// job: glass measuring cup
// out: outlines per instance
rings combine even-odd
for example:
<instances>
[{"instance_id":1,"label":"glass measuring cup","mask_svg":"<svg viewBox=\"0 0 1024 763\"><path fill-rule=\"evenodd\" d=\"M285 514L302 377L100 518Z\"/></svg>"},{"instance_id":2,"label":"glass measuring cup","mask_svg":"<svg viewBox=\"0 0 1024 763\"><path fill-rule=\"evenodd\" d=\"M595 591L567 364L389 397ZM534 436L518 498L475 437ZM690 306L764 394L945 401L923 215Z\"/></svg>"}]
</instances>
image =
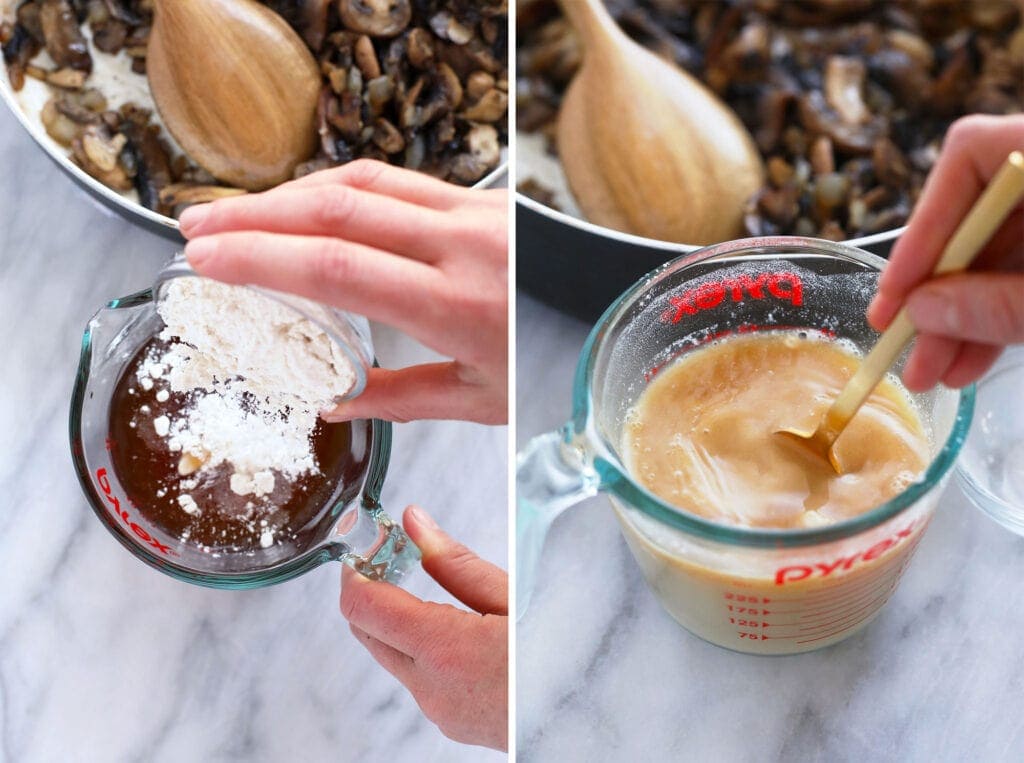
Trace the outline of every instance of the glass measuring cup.
<instances>
[{"instance_id":1,"label":"glass measuring cup","mask_svg":"<svg viewBox=\"0 0 1024 763\"><path fill-rule=\"evenodd\" d=\"M812 529L789 530L735 527L711 520L664 502L630 478L620 450L624 419L649 381L667 364L715 339L749 332L791 330L842 338L864 352L879 336L866 322L865 313L885 261L867 252L831 242L795 237L745 239L711 246L667 263L621 294L595 326L582 350L575 377L573 418L562 430L537 437L518 456L517 611L522 617L534 587L545 534L554 518L575 503L600 491L608 493L625 539L651 588L667 611L689 631L715 644L740 651L764 654L798 653L830 645L863 628L888 600L924 531L969 427L974 399L974 388L957 391L940 388L913 397L929 438L932 459L924 475L892 499L855 518ZM906 352L894 370L902 370Z\"/></svg>"},{"instance_id":2,"label":"glass measuring cup","mask_svg":"<svg viewBox=\"0 0 1024 763\"><path fill-rule=\"evenodd\" d=\"M161 289L175 277L198 277L181 257L161 272L152 288L112 301L91 318L84 333L79 366L72 397L70 428L72 458L82 487L98 519L133 555L155 568L178 579L210 587L233 589L253 588L285 581L330 560L341 560L368 577L398 582L407 570L419 562L419 552L403 530L383 512L379 500L390 456L391 426L389 422L362 420L352 422L344 474L330 497L310 521L288 541L239 552L224 553L205 551L166 532L146 517L145 507L133 506L115 471L111 450L117 446L110 436L111 401L118 381L138 351L164 327L156 308ZM298 297L263 289L255 289L303 315L324 330L350 360L356 379L343 400L357 396L365 387L367 370L373 363L373 348L366 319Z\"/></svg>"}]
</instances>

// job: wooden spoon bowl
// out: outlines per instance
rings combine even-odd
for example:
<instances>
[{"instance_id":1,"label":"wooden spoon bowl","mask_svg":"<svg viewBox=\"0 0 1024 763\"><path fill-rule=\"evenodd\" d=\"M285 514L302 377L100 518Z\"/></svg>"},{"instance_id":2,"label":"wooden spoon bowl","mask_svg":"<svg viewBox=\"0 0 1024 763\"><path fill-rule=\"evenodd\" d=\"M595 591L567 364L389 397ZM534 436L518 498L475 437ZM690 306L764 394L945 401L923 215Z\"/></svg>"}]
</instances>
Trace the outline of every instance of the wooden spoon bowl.
<instances>
[{"instance_id":1,"label":"wooden spoon bowl","mask_svg":"<svg viewBox=\"0 0 1024 763\"><path fill-rule=\"evenodd\" d=\"M587 220L611 228L656 239L694 244L708 244L741 236L745 203L764 183L764 169L759 151L737 115L695 78L628 39L598 0L562 0L563 11L583 41L584 62L567 91L561 108L557 132L560 158L573 195Z\"/></svg>"},{"instance_id":2,"label":"wooden spoon bowl","mask_svg":"<svg viewBox=\"0 0 1024 763\"><path fill-rule=\"evenodd\" d=\"M296 165L312 156L316 146L316 110L321 80L317 63L301 38L280 16L254 0L156 0L154 22L148 44L147 73L154 100L166 127L188 155L220 181L249 190L262 190L290 179Z\"/></svg>"}]
</instances>

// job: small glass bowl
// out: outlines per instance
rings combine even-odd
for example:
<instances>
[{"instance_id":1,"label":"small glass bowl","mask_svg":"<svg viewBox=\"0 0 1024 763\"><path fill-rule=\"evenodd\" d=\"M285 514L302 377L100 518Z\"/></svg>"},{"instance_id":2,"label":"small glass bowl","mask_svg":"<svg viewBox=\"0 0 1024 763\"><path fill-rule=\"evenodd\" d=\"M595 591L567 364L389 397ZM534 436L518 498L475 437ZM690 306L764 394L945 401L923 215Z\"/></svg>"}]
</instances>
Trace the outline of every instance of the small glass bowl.
<instances>
[{"instance_id":1,"label":"small glass bowl","mask_svg":"<svg viewBox=\"0 0 1024 763\"><path fill-rule=\"evenodd\" d=\"M960 457L956 473L960 485L972 503L993 519L1011 531L1024 536L1024 346L1008 349L993 369L978 383L974 421Z\"/></svg>"}]
</instances>

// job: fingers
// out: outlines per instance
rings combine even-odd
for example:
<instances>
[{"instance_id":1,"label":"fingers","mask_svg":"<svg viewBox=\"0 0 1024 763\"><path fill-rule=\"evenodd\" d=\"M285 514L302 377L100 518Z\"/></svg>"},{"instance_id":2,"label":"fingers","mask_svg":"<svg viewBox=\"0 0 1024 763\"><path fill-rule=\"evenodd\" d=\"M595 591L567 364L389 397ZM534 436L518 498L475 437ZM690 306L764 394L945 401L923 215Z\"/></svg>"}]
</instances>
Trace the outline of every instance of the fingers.
<instances>
[{"instance_id":1,"label":"fingers","mask_svg":"<svg viewBox=\"0 0 1024 763\"><path fill-rule=\"evenodd\" d=\"M247 230L310 236L339 236L350 242L368 245L394 253L428 262L436 261L436 240L443 239L449 218L441 213L415 204L338 184L321 187L280 188L270 192L227 198L199 207L188 208L194 213L181 218L182 233L189 239L219 233Z\"/></svg>"},{"instance_id":2,"label":"fingers","mask_svg":"<svg viewBox=\"0 0 1024 763\"><path fill-rule=\"evenodd\" d=\"M423 601L403 589L388 583L370 580L346 566L342 575L341 612L350 624L395 650L414 658L428 645L437 641L452 616L458 614L458 610L449 606Z\"/></svg>"},{"instance_id":3,"label":"fingers","mask_svg":"<svg viewBox=\"0 0 1024 763\"><path fill-rule=\"evenodd\" d=\"M507 574L496 566L480 558L468 548L454 540L438 527L431 517L421 507L411 506L404 513L403 524L411 539L421 549L423 567L441 585L463 603L481 614L508 615L508 587Z\"/></svg>"},{"instance_id":4,"label":"fingers","mask_svg":"<svg viewBox=\"0 0 1024 763\"><path fill-rule=\"evenodd\" d=\"M186 245L185 254L192 266L202 275L233 284L250 284L297 294L390 324L418 338L422 338L424 323L429 324L437 308L431 295L440 287L441 275L427 265L342 239L257 232L230 232L197 238Z\"/></svg>"},{"instance_id":5,"label":"fingers","mask_svg":"<svg viewBox=\"0 0 1024 763\"><path fill-rule=\"evenodd\" d=\"M349 421L360 418L374 418L397 422L425 419L457 419L489 424L502 423L506 407L504 401L492 401L495 394L492 386L475 382L469 369L455 361L414 366L400 370L370 369L367 386L363 393L351 400L340 404L331 411L323 414L322 419L331 422Z\"/></svg>"},{"instance_id":6,"label":"fingers","mask_svg":"<svg viewBox=\"0 0 1024 763\"><path fill-rule=\"evenodd\" d=\"M910 392L921 392L931 388L941 380L956 359L962 347L961 341L943 336L921 333L916 337L914 346L902 374L903 382Z\"/></svg>"},{"instance_id":7,"label":"fingers","mask_svg":"<svg viewBox=\"0 0 1024 763\"><path fill-rule=\"evenodd\" d=\"M913 291L907 301L908 314L917 331L994 345L1001 345L1024 342L1024 274L988 273L966 273L931 280Z\"/></svg>"},{"instance_id":8,"label":"fingers","mask_svg":"<svg viewBox=\"0 0 1024 763\"><path fill-rule=\"evenodd\" d=\"M402 200L437 210L447 210L464 203L472 191L437 179L420 172L395 167L384 162L368 160L357 160L338 167L324 170L284 184L282 188L306 188L339 184Z\"/></svg>"},{"instance_id":9,"label":"fingers","mask_svg":"<svg viewBox=\"0 0 1024 763\"><path fill-rule=\"evenodd\" d=\"M925 185L907 229L895 246L886 269L879 280L879 293L885 294L899 302L906 293L930 274L943 248L988 181L995 173L1011 151L1024 147L1024 116L1004 117L974 116L957 121L948 131L942 152Z\"/></svg>"},{"instance_id":10,"label":"fingers","mask_svg":"<svg viewBox=\"0 0 1024 763\"><path fill-rule=\"evenodd\" d=\"M967 385L975 381L985 374L994 364L1002 352L1003 347L976 343L968 343L963 345L959 354L943 378L944 385L953 388L959 388Z\"/></svg>"},{"instance_id":11,"label":"fingers","mask_svg":"<svg viewBox=\"0 0 1024 763\"><path fill-rule=\"evenodd\" d=\"M415 667L415 663L412 658L379 640L357 626L350 623L350 630L356 638L370 653L377 662L400 681L404 684L408 684L412 678Z\"/></svg>"},{"instance_id":12,"label":"fingers","mask_svg":"<svg viewBox=\"0 0 1024 763\"><path fill-rule=\"evenodd\" d=\"M977 257L971 267L972 271L1013 272L1024 270L1024 211L1015 211L1003 224ZM867 316L870 324L879 331L884 330L895 316L905 300L906 294L893 291L879 291L869 306Z\"/></svg>"}]
</instances>

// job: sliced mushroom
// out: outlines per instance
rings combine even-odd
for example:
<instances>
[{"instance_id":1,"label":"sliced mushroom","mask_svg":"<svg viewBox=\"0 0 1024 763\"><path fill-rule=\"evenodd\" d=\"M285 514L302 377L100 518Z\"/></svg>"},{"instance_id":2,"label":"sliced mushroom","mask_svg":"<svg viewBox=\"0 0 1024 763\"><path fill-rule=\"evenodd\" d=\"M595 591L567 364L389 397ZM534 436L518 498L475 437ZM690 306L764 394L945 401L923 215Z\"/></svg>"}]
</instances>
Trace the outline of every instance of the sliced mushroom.
<instances>
[{"instance_id":1,"label":"sliced mushroom","mask_svg":"<svg viewBox=\"0 0 1024 763\"><path fill-rule=\"evenodd\" d=\"M469 98L474 101L478 100L486 93L490 90L495 87L495 79L490 73L483 71L475 71L467 79L465 91Z\"/></svg>"},{"instance_id":2,"label":"sliced mushroom","mask_svg":"<svg viewBox=\"0 0 1024 763\"><path fill-rule=\"evenodd\" d=\"M44 72L44 80L49 84L60 88L72 90L80 90L84 87L88 74L84 71L68 68L63 68L53 71Z\"/></svg>"},{"instance_id":3,"label":"sliced mushroom","mask_svg":"<svg viewBox=\"0 0 1024 763\"><path fill-rule=\"evenodd\" d=\"M72 159L87 173L109 187L122 191L126 191L132 189L132 181L119 162L119 156L128 141L123 134L112 134L104 124L86 126L81 135L72 141Z\"/></svg>"},{"instance_id":4,"label":"sliced mushroom","mask_svg":"<svg viewBox=\"0 0 1024 763\"><path fill-rule=\"evenodd\" d=\"M404 150L406 143L401 133L392 123L385 119L377 119L374 124L372 135L373 142L383 151L387 154L396 154Z\"/></svg>"},{"instance_id":5,"label":"sliced mushroom","mask_svg":"<svg viewBox=\"0 0 1024 763\"><path fill-rule=\"evenodd\" d=\"M394 93L394 84L390 77L382 76L369 81L366 85L366 101L372 115L379 116L390 101Z\"/></svg>"},{"instance_id":6,"label":"sliced mushroom","mask_svg":"<svg viewBox=\"0 0 1024 763\"><path fill-rule=\"evenodd\" d=\"M432 61L434 57L434 46L430 32L423 28L417 27L410 31L407 38L407 54L409 62L418 69L425 69Z\"/></svg>"},{"instance_id":7,"label":"sliced mushroom","mask_svg":"<svg viewBox=\"0 0 1024 763\"><path fill-rule=\"evenodd\" d=\"M121 131L129 140L124 152L130 155L135 167L134 186L139 195L141 203L149 209L162 210L158 193L172 183L169 153L158 137L159 127L142 123L143 114L138 110L126 109L121 109L127 115L122 124Z\"/></svg>"},{"instance_id":8,"label":"sliced mushroom","mask_svg":"<svg viewBox=\"0 0 1024 763\"><path fill-rule=\"evenodd\" d=\"M3 46L3 55L12 89L17 92L22 89L27 66L29 62L39 51L39 44L21 23L14 25L7 40Z\"/></svg>"},{"instance_id":9,"label":"sliced mushroom","mask_svg":"<svg viewBox=\"0 0 1024 763\"><path fill-rule=\"evenodd\" d=\"M362 99L359 94L352 92L346 92L337 98L334 98L328 106L327 118L330 123L346 141L356 141L363 127L362 114Z\"/></svg>"},{"instance_id":10,"label":"sliced mushroom","mask_svg":"<svg viewBox=\"0 0 1024 763\"><path fill-rule=\"evenodd\" d=\"M409 0L338 0L337 5L341 19L347 29L374 37L392 37L403 31L412 19L412 8Z\"/></svg>"},{"instance_id":11,"label":"sliced mushroom","mask_svg":"<svg viewBox=\"0 0 1024 763\"><path fill-rule=\"evenodd\" d=\"M479 101L463 111L459 116L470 121L493 122L501 118L507 110L508 102L508 94L493 88L485 94Z\"/></svg>"},{"instance_id":12,"label":"sliced mushroom","mask_svg":"<svg viewBox=\"0 0 1024 763\"><path fill-rule=\"evenodd\" d=\"M48 135L61 145L69 147L74 139L79 135L82 126L57 110L55 99L50 99L43 107L40 113L40 119Z\"/></svg>"},{"instance_id":13,"label":"sliced mushroom","mask_svg":"<svg viewBox=\"0 0 1024 763\"><path fill-rule=\"evenodd\" d=\"M222 198L247 194L244 189L214 185L199 185L191 183L175 183L165 187L160 191L159 198L161 203L169 207L182 207L195 204L206 203Z\"/></svg>"},{"instance_id":14,"label":"sliced mushroom","mask_svg":"<svg viewBox=\"0 0 1024 763\"><path fill-rule=\"evenodd\" d=\"M430 27L437 36L460 46L469 43L473 38L473 31L471 27L467 27L454 17L450 11L442 11L430 18Z\"/></svg>"},{"instance_id":15,"label":"sliced mushroom","mask_svg":"<svg viewBox=\"0 0 1024 763\"><path fill-rule=\"evenodd\" d=\"M475 182L484 176L487 172L495 167L500 159L500 146L496 129L490 125L478 125L473 126L467 134L465 140L468 152L457 156L451 165L450 170L452 177L464 183Z\"/></svg>"},{"instance_id":16,"label":"sliced mushroom","mask_svg":"<svg viewBox=\"0 0 1024 763\"><path fill-rule=\"evenodd\" d=\"M870 114L863 100L863 91L866 73L866 68L862 59L845 56L830 56L826 65L824 85L826 101L845 123L852 125L860 125L870 120Z\"/></svg>"},{"instance_id":17,"label":"sliced mushroom","mask_svg":"<svg viewBox=\"0 0 1024 763\"><path fill-rule=\"evenodd\" d=\"M356 64L365 79L370 80L381 76L381 68L376 56L372 42L368 36L363 35L356 42L353 49L353 53Z\"/></svg>"},{"instance_id":18,"label":"sliced mushroom","mask_svg":"<svg viewBox=\"0 0 1024 763\"><path fill-rule=\"evenodd\" d=\"M91 72L92 62L87 43L79 25L74 9L67 0L41 0L39 19L47 51L58 67L67 67Z\"/></svg>"}]
</instances>

